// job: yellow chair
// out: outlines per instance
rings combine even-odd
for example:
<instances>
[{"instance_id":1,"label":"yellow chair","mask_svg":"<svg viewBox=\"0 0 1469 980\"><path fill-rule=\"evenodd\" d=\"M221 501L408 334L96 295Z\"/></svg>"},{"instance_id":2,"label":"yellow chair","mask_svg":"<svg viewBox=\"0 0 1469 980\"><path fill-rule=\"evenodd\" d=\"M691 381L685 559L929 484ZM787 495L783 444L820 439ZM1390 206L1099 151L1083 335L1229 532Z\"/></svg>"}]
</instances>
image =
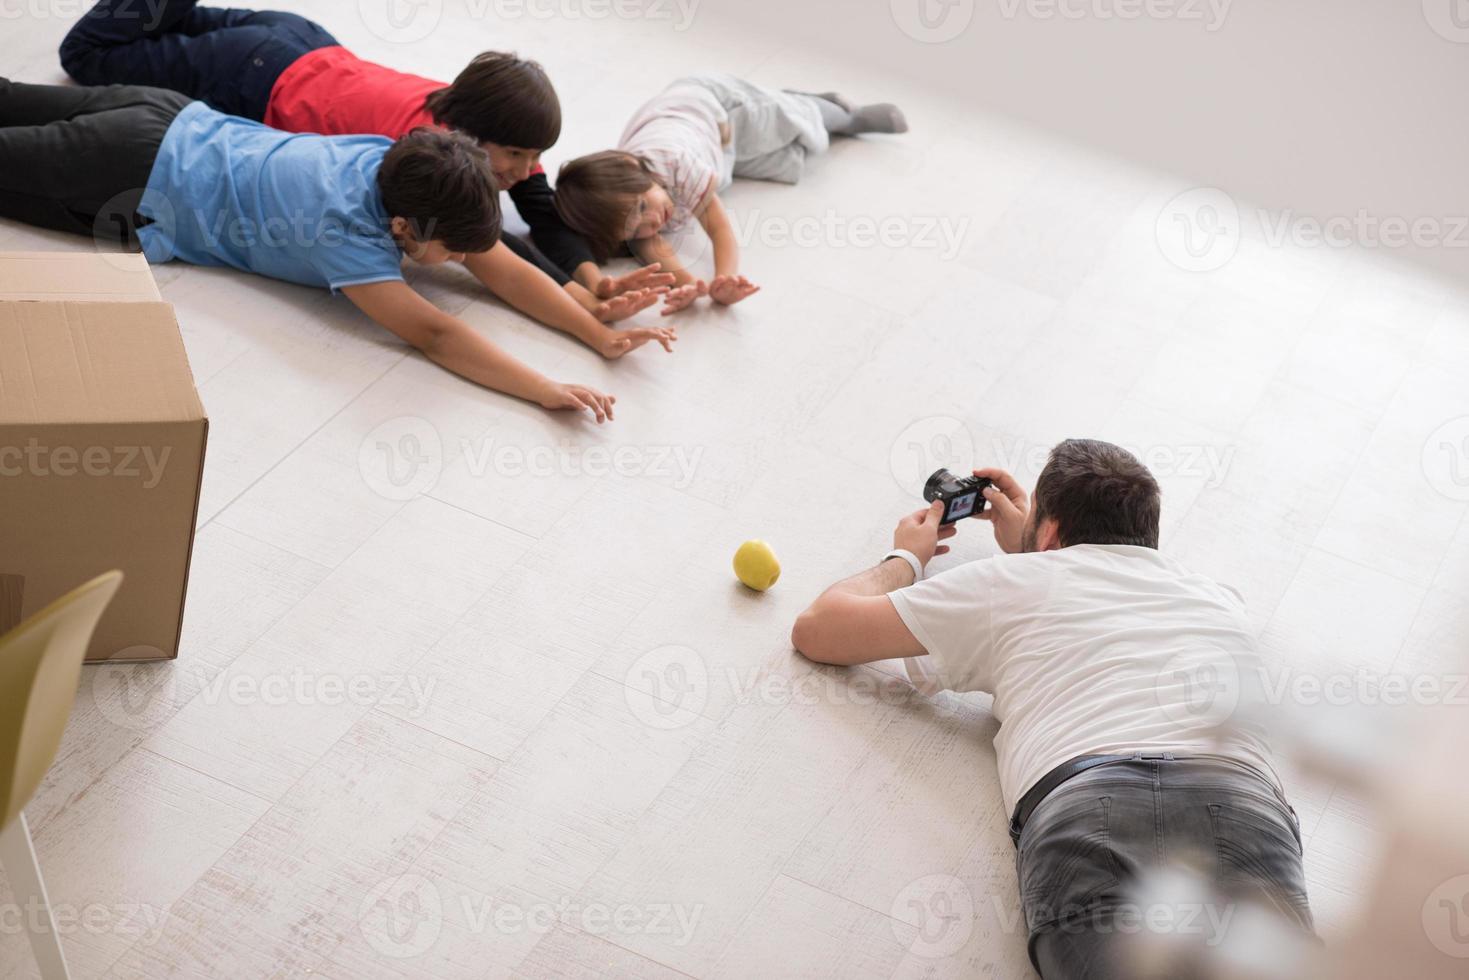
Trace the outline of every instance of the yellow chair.
<instances>
[{"instance_id":1,"label":"yellow chair","mask_svg":"<svg viewBox=\"0 0 1469 980\"><path fill-rule=\"evenodd\" d=\"M96 624L122 581L122 573L112 570L65 595L0 637L0 866L5 872L18 907L39 912L40 922L27 913L33 952L46 980L69 976L23 811L55 758L78 686L81 667Z\"/></svg>"}]
</instances>

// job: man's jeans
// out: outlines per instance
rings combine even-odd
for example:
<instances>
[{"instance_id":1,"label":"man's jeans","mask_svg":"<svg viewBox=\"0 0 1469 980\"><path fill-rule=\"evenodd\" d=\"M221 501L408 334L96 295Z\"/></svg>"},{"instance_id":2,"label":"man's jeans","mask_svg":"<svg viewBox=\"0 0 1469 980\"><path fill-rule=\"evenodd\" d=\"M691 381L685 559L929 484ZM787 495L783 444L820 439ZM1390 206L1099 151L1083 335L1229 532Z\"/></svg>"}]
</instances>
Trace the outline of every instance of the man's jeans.
<instances>
[{"instance_id":1,"label":"man's jeans","mask_svg":"<svg viewBox=\"0 0 1469 980\"><path fill-rule=\"evenodd\" d=\"M1266 906L1308 935L1314 929L1306 895L1298 822L1292 809L1266 778L1249 767L1218 758L1174 758L1170 755L1139 756L1090 769L1066 781L1044 798L1025 823L1018 842L1017 871L1032 963L1045 980L1080 978L1127 978L1142 975L1135 956L1150 937L1171 945L1184 956L1201 954L1227 940L1230 921L1242 902ZM1187 869L1200 877L1212 894L1204 901L1180 903L1174 897L1153 899L1137 890L1139 880L1164 869ZM1171 977L1191 975L1188 965L1174 965L1165 974Z\"/></svg>"}]
</instances>

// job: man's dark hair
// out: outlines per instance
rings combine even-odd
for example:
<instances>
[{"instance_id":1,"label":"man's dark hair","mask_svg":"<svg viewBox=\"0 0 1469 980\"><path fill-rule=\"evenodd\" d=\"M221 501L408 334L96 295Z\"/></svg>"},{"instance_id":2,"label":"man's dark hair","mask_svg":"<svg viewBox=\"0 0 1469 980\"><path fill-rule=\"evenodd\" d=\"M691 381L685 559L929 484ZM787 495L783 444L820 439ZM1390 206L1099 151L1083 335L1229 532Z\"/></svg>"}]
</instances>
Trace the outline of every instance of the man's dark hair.
<instances>
[{"instance_id":1,"label":"man's dark hair","mask_svg":"<svg viewBox=\"0 0 1469 980\"><path fill-rule=\"evenodd\" d=\"M558 97L545 71L539 64L508 53L488 51L478 55L461 71L452 84L427 95L425 106L437 123L470 135L477 141L527 149L546 150L557 142L561 128L561 110Z\"/></svg>"},{"instance_id":2,"label":"man's dark hair","mask_svg":"<svg viewBox=\"0 0 1469 980\"><path fill-rule=\"evenodd\" d=\"M1054 447L1037 481L1032 500L1034 528L1046 519L1056 520L1061 546L1086 544L1158 547L1161 498L1159 486L1149 470L1129 452L1111 443L1088 439L1067 439Z\"/></svg>"},{"instance_id":3,"label":"man's dark hair","mask_svg":"<svg viewBox=\"0 0 1469 980\"><path fill-rule=\"evenodd\" d=\"M478 253L489 250L500 238L501 216L498 191L486 152L466 136L420 126L398 140L385 155L376 179L388 216L407 219L415 237L422 242L439 241L452 252Z\"/></svg>"},{"instance_id":4,"label":"man's dark hair","mask_svg":"<svg viewBox=\"0 0 1469 980\"><path fill-rule=\"evenodd\" d=\"M559 215L568 227L584 237L598 263L607 261L629 237L630 217L638 197L660 181L647 158L618 150L608 150L585 155L566 162L561 167L556 181L555 204Z\"/></svg>"}]
</instances>

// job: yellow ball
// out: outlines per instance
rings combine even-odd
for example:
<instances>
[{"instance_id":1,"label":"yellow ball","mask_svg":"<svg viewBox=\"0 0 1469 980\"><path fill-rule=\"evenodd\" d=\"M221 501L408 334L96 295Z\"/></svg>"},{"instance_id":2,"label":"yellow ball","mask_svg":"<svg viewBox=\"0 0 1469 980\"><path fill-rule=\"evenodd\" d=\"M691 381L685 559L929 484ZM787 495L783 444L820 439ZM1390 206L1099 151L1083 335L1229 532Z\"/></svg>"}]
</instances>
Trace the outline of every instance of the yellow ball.
<instances>
[{"instance_id":1,"label":"yellow ball","mask_svg":"<svg viewBox=\"0 0 1469 980\"><path fill-rule=\"evenodd\" d=\"M743 543L736 552L733 561L733 568L738 579L746 586L754 590L764 591L774 585L780 574L780 565L771 546L763 540L750 540Z\"/></svg>"}]
</instances>

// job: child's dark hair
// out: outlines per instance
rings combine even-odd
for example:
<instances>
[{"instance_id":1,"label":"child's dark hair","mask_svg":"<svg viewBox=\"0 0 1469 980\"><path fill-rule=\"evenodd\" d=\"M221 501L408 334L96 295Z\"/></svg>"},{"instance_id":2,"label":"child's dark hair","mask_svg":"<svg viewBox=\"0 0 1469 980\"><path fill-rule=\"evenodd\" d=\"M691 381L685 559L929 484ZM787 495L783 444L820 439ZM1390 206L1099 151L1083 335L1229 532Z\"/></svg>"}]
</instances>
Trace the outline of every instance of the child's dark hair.
<instances>
[{"instance_id":1,"label":"child's dark hair","mask_svg":"<svg viewBox=\"0 0 1469 980\"><path fill-rule=\"evenodd\" d=\"M408 221L415 237L422 242L439 241L452 252L478 253L489 250L500 238L501 216L498 191L486 152L467 136L420 126L396 141L385 155L376 179L388 217L401 217Z\"/></svg>"},{"instance_id":2,"label":"child's dark hair","mask_svg":"<svg viewBox=\"0 0 1469 980\"><path fill-rule=\"evenodd\" d=\"M428 95L424 105L437 123L470 135L477 141L544 151L556 143L561 129L561 111L558 97L544 69L537 63L507 53L488 51L478 55L460 72L451 85Z\"/></svg>"},{"instance_id":3,"label":"child's dark hair","mask_svg":"<svg viewBox=\"0 0 1469 980\"><path fill-rule=\"evenodd\" d=\"M565 225L584 236L598 262L606 262L628 238L630 212L637 198L655 184L662 184L647 158L621 151L609 150L578 157L563 164L558 174L555 191L556 207Z\"/></svg>"}]
</instances>

